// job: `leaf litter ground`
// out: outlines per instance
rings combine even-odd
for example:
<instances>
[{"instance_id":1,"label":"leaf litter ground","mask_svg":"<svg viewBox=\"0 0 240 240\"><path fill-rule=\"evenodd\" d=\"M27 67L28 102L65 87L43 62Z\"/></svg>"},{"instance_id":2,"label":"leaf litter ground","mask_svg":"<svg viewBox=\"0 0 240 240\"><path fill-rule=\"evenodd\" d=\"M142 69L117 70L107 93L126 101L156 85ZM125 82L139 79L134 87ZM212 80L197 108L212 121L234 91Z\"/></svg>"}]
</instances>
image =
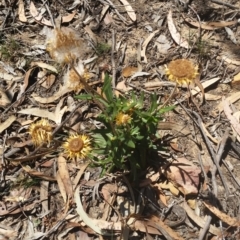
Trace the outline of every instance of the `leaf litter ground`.
<instances>
[{"instance_id":1,"label":"leaf litter ground","mask_svg":"<svg viewBox=\"0 0 240 240\"><path fill-rule=\"evenodd\" d=\"M108 1L49 1L45 2L21 0L17 2L1 1L0 6L1 32L0 52L1 56L0 68L1 144L1 183L0 236L5 239L239 239L239 151L239 97L240 70L239 41L240 33L238 24L240 4L236 1L194 1L190 2L176 1ZM176 105L176 109L165 114L164 120L158 124L159 142L163 147L157 156L149 156L149 167L142 173L138 183L132 181L120 171L102 176L100 167L91 167L88 162L79 162L69 161L61 148L64 138L69 131L87 133L97 127L101 127L96 119L100 112L98 104L75 99L74 96L89 90L86 86L75 82L78 78L71 69L68 60L74 58L79 62L77 70L87 81L87 86L101 93L105 74L110 74L116 97L133 92L139 95L143 92L148 100L151 94L156 93L160 104L164 103L168 106ZM198 66L200 74L195 83L188 87L178 85L174 92L174 82L169 82L165 74L167 65L175 59L188 59ZM49 119L53 133L54 143L35 146L29 134L29 126L42 118ZM68 38L61 38L56 29L68 34Z\"/></svg>"}]
</instances>

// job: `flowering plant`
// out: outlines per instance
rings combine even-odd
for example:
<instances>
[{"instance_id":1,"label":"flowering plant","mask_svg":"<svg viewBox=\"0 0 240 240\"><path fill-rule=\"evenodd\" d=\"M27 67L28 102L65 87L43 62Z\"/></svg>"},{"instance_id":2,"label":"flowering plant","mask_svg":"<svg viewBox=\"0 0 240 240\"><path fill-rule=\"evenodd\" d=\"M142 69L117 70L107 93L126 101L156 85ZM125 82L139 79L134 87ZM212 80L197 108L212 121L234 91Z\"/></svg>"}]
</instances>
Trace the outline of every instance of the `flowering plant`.
<instances>
[{"instance_id":1,"label":"flowering plant","mask_svg":"<svg viewBox=\"0 0 240 240\"><path fill-rule=\"evenodd\" d=\"M162 118L162 114L172 109L172 107L166 107L158 110L157 97L155 94L151 95L149 101L150 105L146 107L144 95L143 92L140 97L133 93L129 98L121 96L117 98L114 96L111 85L111 78L106 74L102 91L102 95L97 95L85 94L77 96L75 98L88 100L91 99L97 100L103 106L102 113L98 116L98 120L102 123L103 128L94 130L91 136L93 140L93 150L91 154L91 158L93 162L101 166L104 172L111 172L118 169L123 170L129 170L133 178L136 179L140 170L145 170L149 161L149 153L152 151L156 151L158 147L155 141L158 139L157 132L158 123Z\"/></svg>"}]
</instances>

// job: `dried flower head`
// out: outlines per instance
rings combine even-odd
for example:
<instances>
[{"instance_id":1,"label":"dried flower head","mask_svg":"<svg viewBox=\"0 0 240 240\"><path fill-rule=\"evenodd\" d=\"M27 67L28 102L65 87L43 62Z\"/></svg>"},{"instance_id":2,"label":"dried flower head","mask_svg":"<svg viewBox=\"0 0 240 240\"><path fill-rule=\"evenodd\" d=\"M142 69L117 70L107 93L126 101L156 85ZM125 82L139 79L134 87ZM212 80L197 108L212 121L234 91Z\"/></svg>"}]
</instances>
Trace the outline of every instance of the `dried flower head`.
<instances>
[{"instance_id":1,"label":"dried flower head","mask_svg":"<svg viewBox=\"0 0 240 240\"><path fill-rule=\"evenodd\" d=\"M191 83L195 79L198 74L198 67L196 66L190 61L186 59L178 59L170 62L168 66L166 68L166 75L167 75L169 80L172 81L176 82L178 84L187 84Z\"/></svg>"},{"instance_id":2,"label":"dried flower head","mask_svg":"<svg viewBox=\"0 0 240 240\"><path fill-rule=\"evenodd\" d=\"M52 58L56 61L60 63L70 63L72 62L81 56L86 50L86 45L83 41L74 30L73 30L69 28L64 27L60 28L56 28L48 32L47 33L46 48Z\"/></svg>"},{"instance_id":3,"label":"dried flower head","mask_svg":"<svg viewBox=\"0 0 240 240\"><path fill-rule=\"evenodd\" d=\"M116 125L120 126L121 125L125 125L129 123L130 123L131 119L132 119L130 115L129 114L125 114L121 112L117 114L116 119Z\"/></svg>"},{"instance_id":4,"label":"dried flower head","mask_svg":"<svg viewBox=\"0 0 240 240\"><path fill-rule=\"evenodd\" d=\"M90 78L91 76L87 69L86 69L81 61L79 61L75 68L76 69L78 73L78 74L74 71L74 69L69 69L66 74L65 73L63 80L64 78L64 85L68 88L77 92L85 88L81 81L82 79L87 82ZM80 77L81 75L81 80L79 76L78 75L79 73Z\"/></svg>"},{"instance_id":5,"label":"dried flower head","mask_svg":"<svg viewBox=\"0 0 240 240\"><path fill-rule=\"evenodd\" d=\"M88 136L84 135L72 134L63 145L65 152L68 156L68 157L72 159L74 158L78 158L82 159L86 158L86 157L91 150L90 139Z\"/></svg>"},{"instance_id":6,"label":"dried flower head","mask_svg":"<svg viewBox=\"0 0 240 240\"><path fill-rule=\"evenodd\" d=\"M47 119L43 119L35 123L32 123L29 128L29 133L31 136L33 143L37 146L42 145L40 144L47 142L45 143L50 143L50 142L52 138L52 127Z\"/></svg>"}]
</instances>

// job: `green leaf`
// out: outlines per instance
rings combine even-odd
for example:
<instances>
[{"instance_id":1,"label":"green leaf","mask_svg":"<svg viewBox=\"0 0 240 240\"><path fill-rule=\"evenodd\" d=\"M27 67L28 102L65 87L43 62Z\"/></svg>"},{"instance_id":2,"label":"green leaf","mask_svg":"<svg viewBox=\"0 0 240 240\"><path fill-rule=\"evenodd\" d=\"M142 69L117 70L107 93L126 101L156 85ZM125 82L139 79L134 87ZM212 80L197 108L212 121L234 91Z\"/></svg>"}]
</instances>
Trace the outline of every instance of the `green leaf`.
<instances>
[{"instance_id":1,"label":"green leaf","mask_svg":"<svg viewBox=\"0 0 240 240\"><path fill-rule=\"evenodd\" d=\"M78 95L74 96L74 98L84 100L92 100L93 98L93 96L89 94L80 94L82 95Z\"/></svg>"},{"instance_id":2,"label":"green leaf","mask_svg":"<svg viewBox=\"0 0 240 240\"><path fill-rule=\"evenodd\" d=\"M104 82L102 90L105 95L107 100L111 103L113 100L113 95L111 83L112 81L111 77L109 77L109 76L106 72Z\"/></svg>"},{"instance_id":3,"label":"green leaf","mask_svg":"<svg viewBox=\"0 0 240 240\"><path fill-rule=\"evenodd\" d=\"M131 148L135 148L135 145L133 141L131 140L130 139L127 143L127 147L128 146Z\"/></svg>"}]
</instances>

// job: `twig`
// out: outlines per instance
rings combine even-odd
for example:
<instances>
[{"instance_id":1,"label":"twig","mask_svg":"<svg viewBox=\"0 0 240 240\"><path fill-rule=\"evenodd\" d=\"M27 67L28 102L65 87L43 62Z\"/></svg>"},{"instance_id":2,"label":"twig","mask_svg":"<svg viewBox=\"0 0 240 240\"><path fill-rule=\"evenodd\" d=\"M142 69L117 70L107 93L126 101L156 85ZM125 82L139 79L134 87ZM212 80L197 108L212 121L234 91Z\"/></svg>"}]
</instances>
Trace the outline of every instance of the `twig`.
<instances>
[{"instance_id":1,"label":"twig","mask_svg":"<svg viewBox=\"0 0 240 240\"><path fill-rule=\"evenodd\" d=\"M220 162L222 157L223 151L224 153L225 146L229 136L229 131L226 131L223 137L217 152L216 156L216 160L219 165ZM212 216L210 215L208 215L204 226L201 230L199 234L199 236L198 240L203 240L210 226L211 220L212 220ZM212 175L212 181L213 191L216 198L218 194L218 192L217 185L215 177L216 175L217 169L218 171L216 164L213 166Z\"/></svg>"},{"instance_id":2,"label":"twig","mask_svg":"<svg viewBox=\"0 0 240 240\"><path fill-rule=\"evenodd\" d=\"M112 47L111 54L112 70L112 87L115 88L116 86L116 66L114 58L115 52L116 38L115 31L113 28L112 33Z\"/></svg>"},{"instance_id":3,"label":"twig","mask_svg":"<svg viewBox=\"0 0 240 240\"><path fill-rule=\"evenodd\" d=\"M225 178L222 173L214 151L210 141L206 135L204 130L202 126L202 121L200 117L195 111L187 109L179 102L179 103L181 106L186 112L189 116L192 116L188 113L192 113L197 119L196 121L194 118L192 118L195 123L199 128L206 143L208 149L215 165L218 171L223 184L225 188L226 194L228 197L230 193L227 185L226 182Z\"/></svg>"},{"instance_id":4,"label":"twig","mask_svg":"<svg viewBox=\"0 0 240 240\"><path fill-rule=\"evenodd\" d=\"M55 224L55 226L53 226L47 233L46 232L44 236L39 239L41 240L46 239L44 238L50 239L48 238L49 236L49 235L58 230L61 225L66 221L66 217L72 212L73 212L74 209L73 208L69 210L64 217Z\"/></svg>"},{"instance_id":5,"label":"twig","mask_svg":"<svg viewBox=\"0 0 240 240\"><path fill-rule=\"evenodd\" d=\"M223 2L219 0L212 0L210 1L219 5L223 5L228 7L232 9L239 9L239 8L235 6L228 3Z\"/></svg>"}]
</instances>

